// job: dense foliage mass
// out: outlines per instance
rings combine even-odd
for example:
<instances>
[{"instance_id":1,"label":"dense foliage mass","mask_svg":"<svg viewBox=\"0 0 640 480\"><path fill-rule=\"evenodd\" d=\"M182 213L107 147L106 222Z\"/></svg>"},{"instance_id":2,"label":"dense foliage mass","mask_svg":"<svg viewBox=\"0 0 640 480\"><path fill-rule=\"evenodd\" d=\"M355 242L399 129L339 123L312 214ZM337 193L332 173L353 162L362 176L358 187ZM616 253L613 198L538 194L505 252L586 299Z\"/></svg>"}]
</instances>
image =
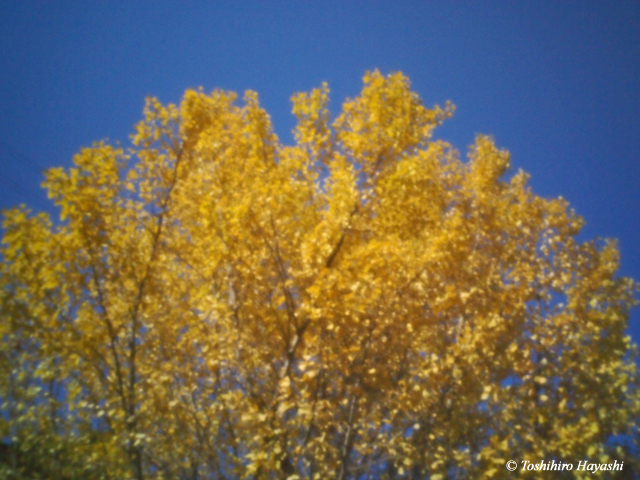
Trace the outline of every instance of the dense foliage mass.
<instances>
[{"instance_id":1,"label":"dense foliage mass","mask_svg":"<svg viewBox=\"0 0 640 480\"><path fill-rule=\"evenodd\" d=\"M465 162L448 143L432 139L432 130L452 114L453 107L426 109L401 73L385 77L376 72L365 75L363 91L331 122L327 86L293 96L296 146L282 146L252 91L239 107L234 93L187 91L179 107L149 99L129 151L102 142L77 154L74 169L49 169L44 185L61 213L57 222L21 207L5 212L0 277L0 472L8 478L97 479L472 479L507 478L506 460L625 461L625 474L633 469L640 414L636 352L625 331L636 288L631 279L617 277L618 253L613 241L578 242L582 221L561 198L548 200L532 194L522 171L506 177L510 157L485 136L478 136ZM516 471L508 477L534 478L533 472Z\"/></svg>"}]
</instances>

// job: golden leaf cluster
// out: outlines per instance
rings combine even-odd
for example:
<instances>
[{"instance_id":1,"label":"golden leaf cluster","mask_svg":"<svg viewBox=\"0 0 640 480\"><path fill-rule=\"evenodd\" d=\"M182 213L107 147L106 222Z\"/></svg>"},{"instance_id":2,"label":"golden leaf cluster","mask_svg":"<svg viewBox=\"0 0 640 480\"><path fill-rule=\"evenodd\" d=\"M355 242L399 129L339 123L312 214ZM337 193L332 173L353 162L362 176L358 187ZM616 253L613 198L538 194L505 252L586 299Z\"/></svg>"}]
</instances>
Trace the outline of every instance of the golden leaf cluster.
<instances>
[{"instance_id":1,"label":"golden leaf cluster","mask_svg":"<svg viewBox=\"0 0 640 480\"><path fill-rule=\"evenodd\" d=\"M614 241L580 241L577 236L583 223L563 199L544 199L532 193L522 171L508 176L510 157L487 136L478 136L465 161L450 144L432 137L434 129L453 114L453 106L426 108L401 73L384 76L376 71L365 74L363 91L332 120L328 86L292 96L296 145L281 145L255 92L247 92L241 105L233 92L188 90L179 106L149 98L128 150L101 142L76 154L73 168L48 170L44 186L61 213L58 221L20 207L4 213L0 294L0 433L3 444L0 471L9 478L182 479L389 479L504 478L508 459L622 461L632 469L633 456L623 443L637 441L640 412L636 350L625 331L637 288L632 280L617 276L618 254Z\"/></svg>"}]
</instances>

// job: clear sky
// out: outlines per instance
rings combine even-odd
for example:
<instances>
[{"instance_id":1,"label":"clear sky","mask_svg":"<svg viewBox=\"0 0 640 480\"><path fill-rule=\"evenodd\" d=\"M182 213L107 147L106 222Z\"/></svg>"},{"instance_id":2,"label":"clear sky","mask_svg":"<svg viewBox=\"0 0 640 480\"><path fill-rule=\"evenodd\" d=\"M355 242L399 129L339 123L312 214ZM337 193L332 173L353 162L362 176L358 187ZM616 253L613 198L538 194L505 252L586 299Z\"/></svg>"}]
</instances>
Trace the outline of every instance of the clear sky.
<instances>
[{"instance_id":1,"label":"clear sky","mask_svg":"<svg viewBox=\"0 0 640 480\"><path fill-rule=\"evenodd\" d=\"M239 92L257 90L282 142L291 143L290 95L329 82L333 111L337 113L344 98L358 94L365 70L377 68L383 73L401 70L411 79L413 88L429 106L450 100L458 107L455 116L436 134L464 152L477 133L493 134L498 145L511 151L513 168L530 172L533 192L546 197L564 196L587 222L581 238L617 237L622 254L622 274L640 279L640 1L419 1L217 2L203 1L41 2L4 0L0 9L0 209L22 202L35 209L53 212L40 188L43 167L70 165L72 156L82 147L104 138L126 144L133 125L140 119L145 96L155 95L163 102L179 102L185 88L201 86L208 91L218 87ZM640 343L640 307L633 312L631 334Z\"/></svg>"}]
</instances>

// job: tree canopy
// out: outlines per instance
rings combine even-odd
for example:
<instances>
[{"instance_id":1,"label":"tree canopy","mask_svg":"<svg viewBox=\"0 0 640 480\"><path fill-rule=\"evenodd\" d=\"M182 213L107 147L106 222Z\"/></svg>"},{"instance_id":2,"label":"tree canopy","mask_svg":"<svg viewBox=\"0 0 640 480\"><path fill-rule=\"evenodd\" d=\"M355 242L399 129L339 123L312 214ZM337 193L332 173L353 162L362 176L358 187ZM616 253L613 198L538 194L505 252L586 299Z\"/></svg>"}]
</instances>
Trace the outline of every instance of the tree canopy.
<instances>
[{"instance_id":1,"label":"tree canopy","mask_svg":"<svg viewBox=\"0 0 640 480\"><path fill-rule=\"evenodd\" d=\"M149 98L129 149L101 142L76 154L73 169L50 168L43 184L61 214L58 220L20 207L4 212L0 275L0 471L10 478L194 479L505 479L507 460L622 461L632 470L640 410L636 349L625 331L638 286L630 279L618 277L619 255L614 241L577 239L583 222L562 198L544 199L530 192L526 173L509 171L510 157L487 136L478 136L465 161L449 143L432 138L433 130L453 114L453 106L426 108L401 73L384 76L377 71L365 74L361 95L346 101L336 118L328 112L328 86L292 96L297 123L294 146L281 144L254 92L246 92L240 105L234 92L187 90L179 106ZM512 474L533 479L532 471Z\"/></svg>"}]
</instances>

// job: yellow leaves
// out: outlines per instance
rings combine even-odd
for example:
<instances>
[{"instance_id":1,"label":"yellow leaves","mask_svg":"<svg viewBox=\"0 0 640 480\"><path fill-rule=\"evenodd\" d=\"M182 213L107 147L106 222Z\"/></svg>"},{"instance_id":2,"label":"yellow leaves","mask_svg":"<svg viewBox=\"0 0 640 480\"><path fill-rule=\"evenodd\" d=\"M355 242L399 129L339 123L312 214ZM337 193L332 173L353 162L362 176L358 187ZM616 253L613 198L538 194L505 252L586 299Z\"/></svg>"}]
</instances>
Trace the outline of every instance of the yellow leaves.
<instances>
[{"instance_id":1,"label":"yellow leaves","mask_svg":"<svg viewBox=\"0 0 640 480\"><path fill-rule=\"evenodd\" d=\"M290 393L291 385L291 381L290 377L286 376L279 381L279 389L280 395L284 396L288 396Z\"/></svg>"},{"instance_id":2,"label":"yellow leaves","mask_svg":"<svg viewBox=\"0 0 640 480\"><path fill-rule=\"evenodd\" d=\"M289 478L331 478L345 465L347 479L357 464L442 479L451 467L467 478L499 477L510 448L542 458L551 451L573 458L599 452L612 433L631 432L640 416L633 345L623 334L637 287L631 280L615 278L620 256L614 244L581 243L574 237L582 223L563 200L543 200L528 191L526 173L503 179L510 158L487 137L478 137L466 165L452 146L431 139L432 131L453 109L426 109L401 73L385 77L376 72L367 74L361 96L348 101L331 127L327 86L293 97L297 146L281 146L254 92L247 92L241 106L232 92L187 91L178 108L149 98L130 153L103 143L81 151L71 170L51 169L44 184L64 215L60 226L23 208L5 212L0 278L1 340L0 398L10 398L20 414L3 420L2 431L50 432L52 407L58 407L61 436L93 435L91 455L126 469L136 449L176 478L194 466L240 478L286 474ZM43 384L60 379L67 389L53 396Z\"/></svg>"},{"instance_id":3,"label":"yellow leaves","mask_svg":"<svg viewBox=\"0 0 640 480\"><path fill-rule=\"evenodd\" d=\"M293 104L292 113L297 117L298 121L294 134L296 140L298 144L306 146L310 149L314 157L320 160L327 161L321 154L330 152L331 131L329 125L328 97L329 89L327 84L323 83L321 88L314 89L309 93L298 93L292 96L291 100Z\"/></svg>"},{"instance_id":4,"label":"yellow leaves","mask_svg":"<svg viewBox=\"0 0 640 480\"><path fill-rule=\"evenodd\" d=\"M461 303L466 303L468 298L476 291L478 290L475 287L470 290L466 292L462 292L459 294L460 300L463 302Z\"/></svg>"},{"instance_id":5,"label":"yellow leaves","mask_svg":"<svg viewBox=\"0 0 640 480\"><path fill-rule=\"evenodd\" d=\"M504 150L498 150L493 141L490 137L479 135L476 139L475 145L471 146L469 154L470 162L468 166L468 172L464 181L465 185L474 195L476 201L481 205L495 202L495 194L505 186L498 182L510 165L510 160L509 153Z\"/></svg>"},{"instance_id":6,"label":"yellow leaves","mask_svg":"<svg viewBox=\"0 0 640 480\"><path fill-rule=\"evenodd\" d=\"M485 385L487 386L484 386L482 395L481 396L481 400L484 401L490 398L493 387L489 385Z\"/></svg>"},{"instance_id":7,"label":"yellow leaves","mask_svg":"<svg viewBox=\"0 0 640 480\"><path fill-rule=\"evenodd\" d=\"M545 377L539 376L535 376L533 381L540 385L545 385L547 382L547 378Z\"/></svg>"},{"instance_id":8,"label":"yellow leaves","mask_svg":"<svg viewBox=\"0 0 640 480\"><path fill-rule=\"evenodd\" d=\"M498 473L498 469L494 467L487 470L484 475L485 478L493 478Z\"/></svg>"},{"instance_id":9,"label":"yellow leaves","mask_svg":"<svg viewBox=\"0 0 640 480\"><path fill-rule=\"evenodd\" d=\"M61 220L69 220L73 225L82 222L100 225L106 221L110 221L110 215L113 211L113 202L121 188L120 181L121 174L126 165L127 157L121 148L115 148L99 141L90 148L83 149L74 158L75 167L66 172L58 168L49 169L45 174L43 185L48 191L48 195L61 209Z\"/></svg>"},{"instance_id":10,"label":"yellow leaves","mask_svg":"<svg viewBox=\"0 0 640 480\"><path fill-rule=\"evenodd\" d=\"M565 398L563 398L560 402L558 406L559 411L561 412L565 412L566 411L567 399Z\"/></svg>"},{"instance_id":11,"label":"yellow leaves","mask_svg":"<svg viewBox=\"0 0 640 480\"><path fill-rule=\"evenodd\" d=\"M370 177L387 166L400 159L402 153L411 151L415 147L425 143L430 138L432 129L453 113L453 106L448 103L444 111L437 107L432 110L425 109L417 95L410 91L408 79L400 73L390 75L385 78L377 70L364 75L364 87L360 96L343 104L343 112L336 120L334 124L337 140Z\"/></svg>"}]
</instances>

